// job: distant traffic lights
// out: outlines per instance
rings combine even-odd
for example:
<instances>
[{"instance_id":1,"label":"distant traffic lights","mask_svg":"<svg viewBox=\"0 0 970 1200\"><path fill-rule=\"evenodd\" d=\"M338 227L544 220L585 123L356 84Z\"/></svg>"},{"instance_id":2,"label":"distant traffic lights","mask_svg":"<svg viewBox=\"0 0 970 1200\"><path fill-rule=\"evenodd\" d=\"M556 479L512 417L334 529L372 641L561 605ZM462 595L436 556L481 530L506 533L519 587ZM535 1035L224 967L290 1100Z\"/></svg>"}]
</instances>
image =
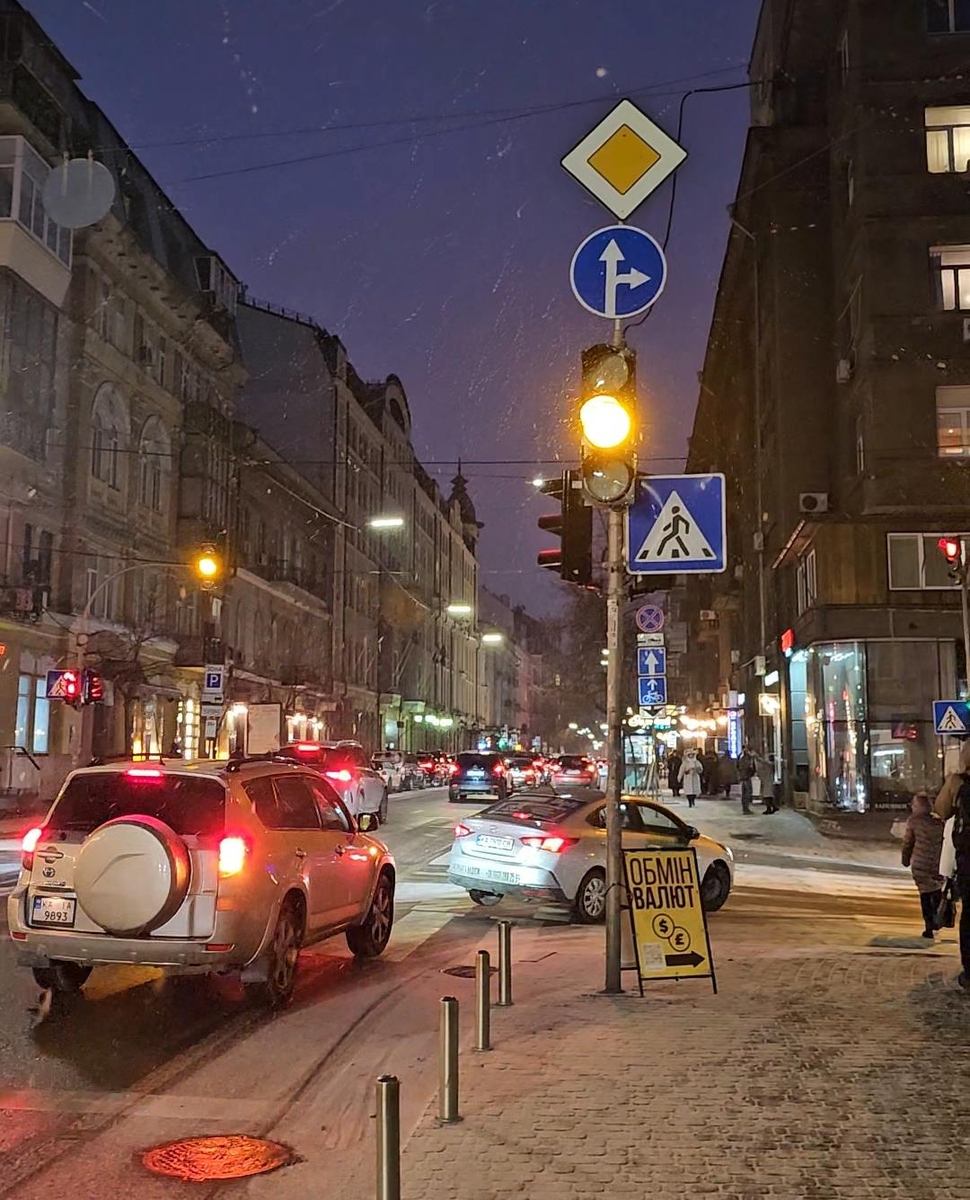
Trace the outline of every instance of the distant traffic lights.
<instances>
[{"instance_id":1,"label":"distant traffic lights","mask_svg":"<svg viewBox=\"0 0 970 1200\"><path fill-rule=\"evenodd\" d=\"M556 573L565 581L588 587L592 581L592 509L585 504L578 471L565 471L562 476L538 483L538 489L542 494L551 496L559 501L559 512L538 518L539 528L560 537L560 547L540 551L537 561L540 566Z\"/></svg>"},{"instance_id":2,"label":"distant traffic lights","mask_svg":"<svg viewBox=\"0 0 970 1200\"><path fill-rule=\"evenodd\" d=\"M85 668L81 673L80 699L82 704L101 703L104 699L104 690L102 677L97 671L91 668Z\"/></svg>"},{"instance_id":3,"label":"distant traffic lights","mask_svg":"<svg viewBox=\"0 0 970 1200\"><path fill-rule=\"evenodd\" d=\"M192 565L194 572L204 589L210 589L222 582L224 571L224 562L221 554L214 545L208 544L201 547L194 557Z\"/></svg>"},{"instance_id":4,"label":"distant traffic lights","mask_svg":"<svg viewBox=\"0 0 970 1200\"><path fill-rule=\"evenodd\" d=\"M635 457L633 451L634 416L636 403L636 353L628 347L617 348L606 344L596 344L582 352L582 376L579 417L583 435L582 487L589 499L599 504L614 505L626 500L632 490L636 475Z\"/></svg>"}]
</instances>

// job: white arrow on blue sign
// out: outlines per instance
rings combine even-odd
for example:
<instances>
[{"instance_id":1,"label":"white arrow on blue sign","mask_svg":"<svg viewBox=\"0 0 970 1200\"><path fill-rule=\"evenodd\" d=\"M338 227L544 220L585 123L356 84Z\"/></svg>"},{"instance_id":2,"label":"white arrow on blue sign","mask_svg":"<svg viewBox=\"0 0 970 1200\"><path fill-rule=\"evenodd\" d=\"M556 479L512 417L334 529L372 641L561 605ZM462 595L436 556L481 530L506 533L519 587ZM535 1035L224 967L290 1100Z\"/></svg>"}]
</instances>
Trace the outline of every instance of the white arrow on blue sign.
<instances>
[{"instance_id":1,"label":"white arrow on blue sign","mask_svg":"<svg viewBox=\"0 0 970 1200\"><path fill-rule=\"evenodd\" d=\"M641 477L638 481L634 502L627 511L628 571L634 574L686 573L717 573L726 570L726 533L725 480L722 474Z\"/></svg>"},{"instance_id":2,"label":"white arrow on blue sign","mask_svg":"<svg viewBox=\"0 0 970 1200\"><path fill-rule=\"evenodd\" d=\"M666 676L666 652L664 647L639 646L637 651L638 665L638 676Z\"/></svg>"},{"instance_id":3,"label":"white arrow on blue sign","mask_svg":"<svg viewBox=\"0 0 970 1200\"><path fill-rule=\"evenodd\" d=\"M645 311L659 298L666 281L666 262L661 246L648 234L632 226L618 225L601 229L588 236L575 252L570 269L570 281L574 295L581 305L594 314L608 319L629 318Z\"/></svg>"},{"instance_id":4,"label":"white arrow on blue sign","mask_svg":"<svg viewBox=\"0 0 970 1200\"><path fill-rule=\"evenodd\" d=\"M638 682L638 702L641 707L653 707L666 705L667 699L667 682L665 677L639 677Z\"/></svg>"}]
</instances>

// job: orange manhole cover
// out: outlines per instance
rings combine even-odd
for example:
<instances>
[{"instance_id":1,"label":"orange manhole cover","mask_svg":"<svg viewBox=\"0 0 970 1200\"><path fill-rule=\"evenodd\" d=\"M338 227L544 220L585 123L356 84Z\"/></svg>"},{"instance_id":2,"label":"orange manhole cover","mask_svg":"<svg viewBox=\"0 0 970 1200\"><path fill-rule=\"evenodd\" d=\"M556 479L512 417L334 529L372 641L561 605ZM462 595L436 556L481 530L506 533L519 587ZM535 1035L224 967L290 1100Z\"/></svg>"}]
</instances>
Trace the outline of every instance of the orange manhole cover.
<instances>
[{"instance_id":1,"label":"orange manhole cover","mask_svg":"<svg viewBox=\"0 0 970 1200\"><path fill-rule=\"evenodd\" d=\"M141 1154L142 1164L155 1174L196 1182L235 1179L269 1172L296 1160L297 1156L290 1148L275 1142L243 1135L223 1135L181 1139L148 1149Z\"/></svg>"}]
</instances>

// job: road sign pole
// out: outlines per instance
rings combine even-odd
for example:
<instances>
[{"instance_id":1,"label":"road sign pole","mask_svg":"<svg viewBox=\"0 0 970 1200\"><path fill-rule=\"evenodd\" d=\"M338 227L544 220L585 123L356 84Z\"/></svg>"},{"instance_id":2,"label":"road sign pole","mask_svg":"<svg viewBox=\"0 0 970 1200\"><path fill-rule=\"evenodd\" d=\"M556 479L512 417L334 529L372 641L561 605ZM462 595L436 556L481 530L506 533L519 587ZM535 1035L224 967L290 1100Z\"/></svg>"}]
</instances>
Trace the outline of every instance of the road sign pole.
<instances>
[{"instance_id":1,"label":"road sign pole","mask_svg":"<svg viewBox=\"0 0 970 1200\"><path fill-rule=\"evenodd\" d=\"M623 875L620 802L623 769L621 707L622 657L622 629L620 619L620 608L625 572L623 557L623 536L624 516L622 508L611 508L608 513L607 580L607 710L608 766L606 822L607 879L606 910L606 961L605 992L612 995L621 993L621 894Z\"/></svg>"},{"instance_id":2,"label":"road sign pole","mask_svg":"<svg viewBox=\"0 0 970 1200\"><path fill-rule=\"evenodd\" d=\"M970 678L970 603L968 603L968 587L970 587L970 564L963 560L959 577L960 581L962 616L963 634L965 657L965 670L969 680ZM965 556L965 550L961 550L961 555Z\"/></svg>"}]
</instances>

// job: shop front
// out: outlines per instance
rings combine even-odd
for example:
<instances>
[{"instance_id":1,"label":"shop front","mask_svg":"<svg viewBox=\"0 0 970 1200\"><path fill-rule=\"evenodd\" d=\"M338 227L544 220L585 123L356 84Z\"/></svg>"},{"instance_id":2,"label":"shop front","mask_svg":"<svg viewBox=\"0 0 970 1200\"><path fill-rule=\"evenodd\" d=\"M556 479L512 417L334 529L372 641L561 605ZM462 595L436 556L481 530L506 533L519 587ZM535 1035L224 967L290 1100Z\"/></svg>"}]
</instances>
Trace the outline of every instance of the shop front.
<instances>
[{"instance_id":1,"label":"shop front","mask_svg":"<svg viewBox=\"0 0 970 1200\"><path fill-rule=\"evenodd\" d=\"M809 811L819 817L837 819L846 832L890 825L895 815L907 809L913 794L922 788L933 792L941 785L943 765L940 739L935 735L932 718L932 700L956 695L956 657L952 640L896 640L819 642L790 655L788 673L788 709L792 784L796 791L803 787Z\"/></svg>"}]
</instances>

